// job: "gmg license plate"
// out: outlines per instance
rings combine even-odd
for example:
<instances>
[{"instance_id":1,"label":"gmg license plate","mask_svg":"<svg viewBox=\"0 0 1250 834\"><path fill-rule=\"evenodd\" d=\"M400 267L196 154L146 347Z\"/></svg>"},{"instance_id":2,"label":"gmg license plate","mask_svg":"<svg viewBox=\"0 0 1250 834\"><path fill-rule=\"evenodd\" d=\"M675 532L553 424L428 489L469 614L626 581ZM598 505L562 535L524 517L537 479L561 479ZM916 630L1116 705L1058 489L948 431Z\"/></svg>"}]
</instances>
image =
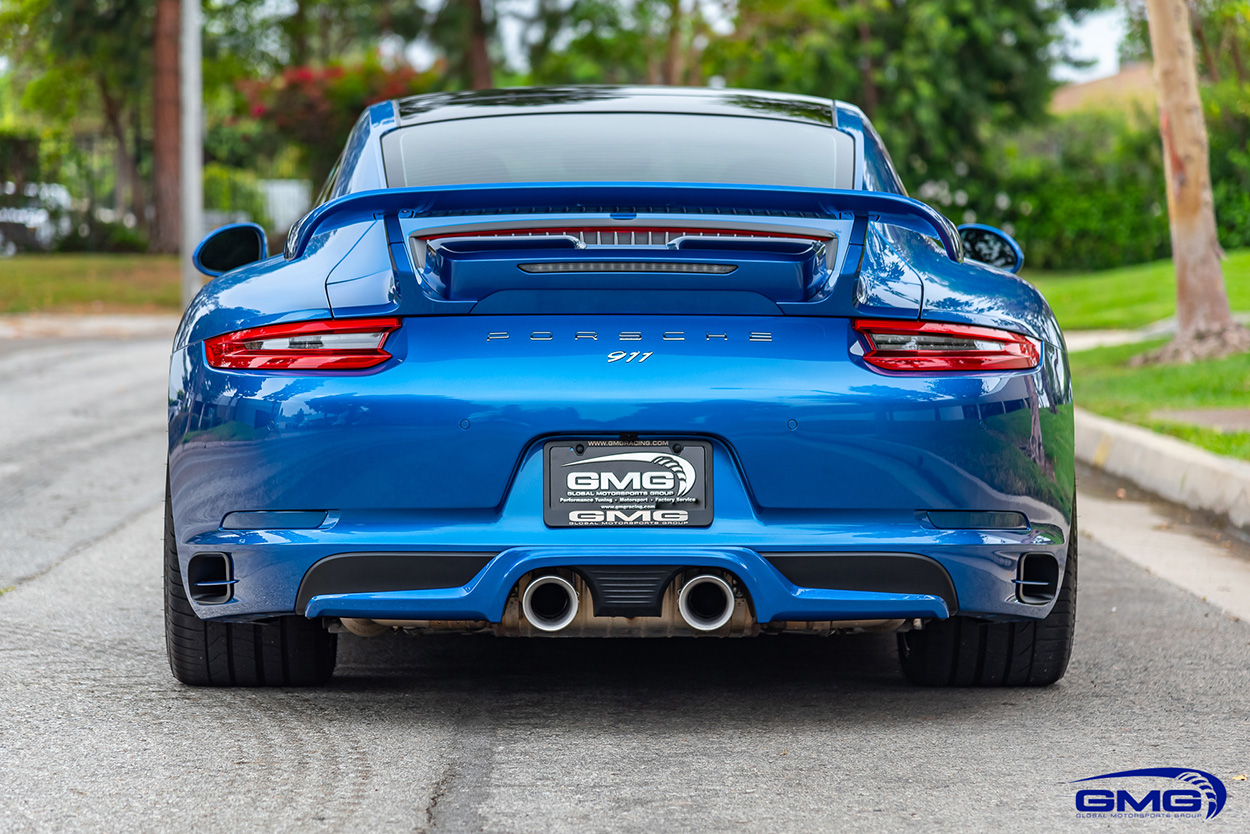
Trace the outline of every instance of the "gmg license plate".
<instances>
[{"instance_id":1,"label":"gmg license plate","mask_svg":"<svg viewBox=\"0 0 1250 834\"><path fill-rule=\"evenodd\" d=\"M544 522L551 527L705 527L713 521L711 472L712 446L707 441L627 440L551 440L544 445L545 489Z\"/></svg>"}]
</instances>

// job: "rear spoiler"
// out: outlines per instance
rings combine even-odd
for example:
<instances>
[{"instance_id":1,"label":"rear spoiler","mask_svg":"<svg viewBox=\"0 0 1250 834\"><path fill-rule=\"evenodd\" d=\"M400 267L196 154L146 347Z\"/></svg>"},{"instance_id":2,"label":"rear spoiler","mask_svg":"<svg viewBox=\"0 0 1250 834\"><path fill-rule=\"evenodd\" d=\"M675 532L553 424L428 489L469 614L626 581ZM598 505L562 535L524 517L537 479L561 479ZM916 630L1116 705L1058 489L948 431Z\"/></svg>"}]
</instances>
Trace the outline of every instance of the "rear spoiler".
<instances>
[{"instance_id":1,"label":"rear spoiler","mask_svg":"<svg viewBox=\"0 0 1250 834\"><path fill-rule=\"evenodd\" d=\"M585 183L464 184L460 185L375 190L346 195L324 203L306 214L290 231L285 248L286 259L300 258L314 235L322 229L388 217L418 217L432 213L487 212L494 214L527 214L578 211L626 216L676 210L690 214L715 214L730 210L763 214L796 213L828 218L855 219L849 247L863 247L868 222L879 222L902 227L939 240L948 258L956 263L964 259L958 230L947 218L923 202L887 192L752 185L670 183Z\"/></svg>"}]
</instances>

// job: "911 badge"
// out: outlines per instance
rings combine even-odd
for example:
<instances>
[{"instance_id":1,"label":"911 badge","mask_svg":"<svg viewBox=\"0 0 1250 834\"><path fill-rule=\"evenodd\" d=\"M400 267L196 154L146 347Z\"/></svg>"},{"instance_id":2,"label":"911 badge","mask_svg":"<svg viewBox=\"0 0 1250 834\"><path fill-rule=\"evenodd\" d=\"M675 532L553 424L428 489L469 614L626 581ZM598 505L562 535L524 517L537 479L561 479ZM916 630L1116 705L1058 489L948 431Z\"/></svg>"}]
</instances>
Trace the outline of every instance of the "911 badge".
<instances>
[{"instance_id":1,"label":"911 badge","mask_svg":"<svg viewBox=\"0 0 1250 834\"><path fill-rule=\"evenodd\" d=\"M544 521L551 527L700 527L710 525L713 516L711 483L711 447L707 441L631 440L549 441L544 447L545 481Z\"/></svg>"}]
</instances>

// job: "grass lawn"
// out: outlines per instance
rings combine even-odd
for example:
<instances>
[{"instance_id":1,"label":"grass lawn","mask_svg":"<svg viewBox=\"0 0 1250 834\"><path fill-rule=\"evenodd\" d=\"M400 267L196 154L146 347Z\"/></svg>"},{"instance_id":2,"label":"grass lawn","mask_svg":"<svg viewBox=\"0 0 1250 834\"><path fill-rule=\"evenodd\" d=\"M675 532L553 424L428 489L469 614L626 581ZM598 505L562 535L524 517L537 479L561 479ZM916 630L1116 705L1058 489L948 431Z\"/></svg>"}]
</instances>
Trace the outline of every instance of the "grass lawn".
<instances>
[{"instance_id":1,"label":"grass lawn","mask_svg":"<svg viewBox=\"0 0 1250 834\"><path fill-rule=\"evenodd\" d=\"M38 254L17 256L0 260L0 313L41 311L70 312L180 312L179 266L176 256L93 254Z\"/></svg>"},{"instance_id":2,"label":"grass lawn","mask_svg":"<svg viewBox=\"0 0 1250 834\"><path fill-rule=\"evenodd\" d=\"M1025 272L1023 276L1041 290L1051 305L1062 328L1068 330L1138 328L1175 314L1176 282L1171 260L1151 263L1091 273ZM1225 284L1233 311L1250 311L1250 248L1230 252L1223 264Z\"/></svg>"},{"instance_id":3,"label":"grass lawn","mask_svg":"<svg viewBox=\"0 0 1250 834\"><path fill-rule=\"evenodd\" d=\"M1190 442L1217 453L1250 460L1250 432L1222 433L1212 429L1165 421L1152 417L1152 412L1161 409L1250 408L1250 353L1219 360L1192 364L1131 368L1127 366L1128 358L1163 343L1152 342L1090 350L1071 354L1076 403L1089 410L1109 417L1137 424Z\"/></svg>"}]
</instances>

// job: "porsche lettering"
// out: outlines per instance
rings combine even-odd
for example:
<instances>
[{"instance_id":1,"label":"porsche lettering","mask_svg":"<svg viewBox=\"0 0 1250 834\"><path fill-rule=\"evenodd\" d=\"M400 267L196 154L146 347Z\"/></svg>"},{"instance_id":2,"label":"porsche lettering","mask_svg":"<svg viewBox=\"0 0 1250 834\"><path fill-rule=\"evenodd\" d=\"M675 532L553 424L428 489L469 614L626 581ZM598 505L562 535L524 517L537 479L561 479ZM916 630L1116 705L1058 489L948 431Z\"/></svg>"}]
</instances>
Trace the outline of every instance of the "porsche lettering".
<instances>
[{"instance_id":1,"label":"porsche lettering","mask_svg":"<svg viewBox=\"0 0 1250 834\"><path fill-rule=\"evenodd\" d=\"M623 342L632 342L645 341L653 338L665 341L681 341L694 340L724 342L735 341L760 342L772 342L774 337L771 332L752 331L736 334L723 331L708 331L689 334L683 331L666 331L654 333L635 331L604 332L583 330L575 331L571 336L563 337L553 331L531 331L518 336L535 342L559 341L563 338L573 341L589 341L612 340ZM488 331L485 338L489 342L509 340L513 337L511 331Z\"/></svg>"}]
</instances>

